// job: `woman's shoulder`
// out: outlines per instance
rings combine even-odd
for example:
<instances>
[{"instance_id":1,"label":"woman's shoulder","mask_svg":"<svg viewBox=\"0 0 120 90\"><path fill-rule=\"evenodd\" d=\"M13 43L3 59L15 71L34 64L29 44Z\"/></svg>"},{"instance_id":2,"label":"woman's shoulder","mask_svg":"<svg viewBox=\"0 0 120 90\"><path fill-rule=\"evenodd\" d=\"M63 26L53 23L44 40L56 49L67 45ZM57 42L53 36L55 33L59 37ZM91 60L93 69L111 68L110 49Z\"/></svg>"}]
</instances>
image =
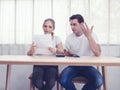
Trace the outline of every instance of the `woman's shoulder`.
<instances>
[{"instance_id":1,"label":"woman's shoulder","mask_svg":"<svg viewBox=\"0 0 120 90\"><path fill-rule=\"evenodd\" d=\"M60 37L58 36L54 36L55 39L60 39Z\"/></svg>"},{"instance_id":2,"label":"woman's shoulder","mask_svg":"<svg viewBox=\"0 0 120 90\"><path fill-rule=\"evenodd\" d=\"M58 36L54 36L54 41L58 43L62 42L61 41L61 38Z\"/></svg>"}]
</instances>

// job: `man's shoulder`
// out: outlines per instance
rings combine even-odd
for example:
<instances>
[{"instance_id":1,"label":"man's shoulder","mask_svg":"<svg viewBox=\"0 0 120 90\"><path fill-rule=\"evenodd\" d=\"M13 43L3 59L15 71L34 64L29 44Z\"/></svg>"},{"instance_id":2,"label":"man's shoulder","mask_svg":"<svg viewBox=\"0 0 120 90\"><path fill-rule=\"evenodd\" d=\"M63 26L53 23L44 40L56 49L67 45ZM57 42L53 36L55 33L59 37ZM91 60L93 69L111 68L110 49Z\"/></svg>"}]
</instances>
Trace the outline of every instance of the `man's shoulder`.
<instances>
[{"instance_id":1,"label":"man's shoulder","mask_svg":"<svg viewBox=\"0 0 120 90\"><path fill-rule=\"evenodd\" d=\"M74 34L72 33L68 35L66 39L66 40L71 42L74 38Z\"/></svg>"}]
</instances>

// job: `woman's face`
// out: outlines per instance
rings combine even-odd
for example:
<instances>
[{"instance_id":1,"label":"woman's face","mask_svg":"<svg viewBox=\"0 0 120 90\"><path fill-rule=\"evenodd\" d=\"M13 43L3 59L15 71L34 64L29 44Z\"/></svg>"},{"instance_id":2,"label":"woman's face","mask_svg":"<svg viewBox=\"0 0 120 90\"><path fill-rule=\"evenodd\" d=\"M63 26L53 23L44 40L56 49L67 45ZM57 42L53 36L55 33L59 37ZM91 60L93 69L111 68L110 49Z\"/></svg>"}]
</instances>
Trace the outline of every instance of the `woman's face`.
<instances>
[{"instance_id":1,"label":"woman's face","mask_svg":"<svg viewBox=\"0 0 120 90\"><path fill-rule=\"evenodd\" d=\"M50 34L54 31L54 27L52 22L50 21L46 21L43 26L44 34Z\"/></svg>"}]
</instances>

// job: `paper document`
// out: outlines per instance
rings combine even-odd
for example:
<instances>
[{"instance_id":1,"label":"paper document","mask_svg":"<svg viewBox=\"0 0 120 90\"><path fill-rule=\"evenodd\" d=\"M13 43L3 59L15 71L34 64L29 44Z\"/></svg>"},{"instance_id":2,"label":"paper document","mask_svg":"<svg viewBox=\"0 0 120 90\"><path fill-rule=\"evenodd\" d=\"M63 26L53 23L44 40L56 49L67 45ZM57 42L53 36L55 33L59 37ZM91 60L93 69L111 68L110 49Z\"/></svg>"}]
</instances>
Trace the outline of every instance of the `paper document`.
<instances>
[{"instance_id":1,"label":"paper document","mask_svg":"<svg viewBox=\"0 0 120 90\"><path fill-rule=\"evenodd\" d=\"M36 46L38 47L35 53L36 54L40 54L51 55L52 54L48 49L48 47L53 47L52 42L52 38L51 34L46 34L42 35L35 35L33 38L34 45L38 45Z\"/></svg>"}]
</instances>

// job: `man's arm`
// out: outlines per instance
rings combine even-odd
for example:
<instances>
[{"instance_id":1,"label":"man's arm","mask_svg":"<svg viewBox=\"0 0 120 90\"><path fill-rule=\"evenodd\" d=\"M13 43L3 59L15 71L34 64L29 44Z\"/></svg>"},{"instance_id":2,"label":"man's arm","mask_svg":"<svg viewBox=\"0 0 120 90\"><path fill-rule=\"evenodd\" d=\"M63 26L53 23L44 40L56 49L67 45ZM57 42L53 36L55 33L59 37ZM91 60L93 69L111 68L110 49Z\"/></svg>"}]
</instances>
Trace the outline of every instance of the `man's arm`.
<instances>
[{"instance_id":1,"label":"man's arm","mask_svg":"<svg viewBox=\"0 0 120 90\"><path fill-rule=\"evenodd\" d=\"M95 56L100 56L101 52L101 50L100 45L96 43L92 36L88 38L89 43L92 50Z\"/></svg>"},{"instance_id":2,"label":"man's arm","mask_svg":"<svg viewBox=\"0 0 120 90\"><path fill-rule=\"evenodd\" d=\"M84 34L87 38L88 40L93 53L94 53L95 56L100 56L101 52L101 49L99 44L97 44L92 36L93 25L90 29L89 29L86 23L83 23L81 24L82 30Z\"/></svg>"}]
</instances>

